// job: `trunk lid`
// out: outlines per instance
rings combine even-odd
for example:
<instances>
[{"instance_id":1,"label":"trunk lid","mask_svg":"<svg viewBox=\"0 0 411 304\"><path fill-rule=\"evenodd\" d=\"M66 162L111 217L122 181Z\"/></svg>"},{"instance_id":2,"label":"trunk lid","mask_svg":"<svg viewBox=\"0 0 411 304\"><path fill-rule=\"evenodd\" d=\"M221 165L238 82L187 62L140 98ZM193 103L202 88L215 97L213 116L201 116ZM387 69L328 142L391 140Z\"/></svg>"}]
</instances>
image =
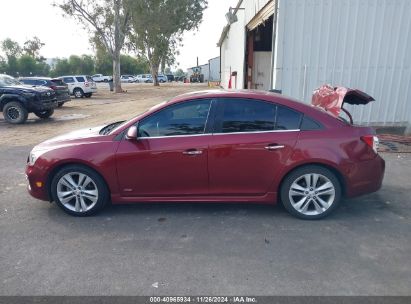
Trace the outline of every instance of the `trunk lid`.
<instances>
[{"instance_id":1,"label":"trunk lid","mask_svg":"<svg viewBox=\"0 0 411 304\"><path fill-rule=\"evenodd\" d=\"M312 98L312 105L319 107L335 117L338 118L342 110L348 115L350 119L350 123L353 124L352 117L350 113L344 108L344 104L359 105L365 105L375 100L374 98L367 94L357 89L353 89L345 87L336 87L326 84L314 90Z\"/></svg>"}]
</instances>

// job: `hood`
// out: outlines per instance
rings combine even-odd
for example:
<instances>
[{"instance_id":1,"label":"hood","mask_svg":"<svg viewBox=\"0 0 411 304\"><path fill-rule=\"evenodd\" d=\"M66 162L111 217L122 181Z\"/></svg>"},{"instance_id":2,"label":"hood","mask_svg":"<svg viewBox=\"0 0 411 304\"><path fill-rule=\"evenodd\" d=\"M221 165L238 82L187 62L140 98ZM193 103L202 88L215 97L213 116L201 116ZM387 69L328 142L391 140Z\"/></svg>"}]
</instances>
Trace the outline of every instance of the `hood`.
<instances>
[{"instance_id":1,"label":"hood","mask_svg":"<svg viewBox=\"0 0 411 304\"><path fill-rule=\"evenodd\" d=\"M57 147L71 145L80 144L84 143L87 139L91 139L100 136L99 131L105 126L99 126L91 128L82 129L71 132L52 138L41 143L34 148L35 150L39 150Z\"/></svg>"},{"instance_id":2,"label":"hood","mask_svg":"<svg viewBox=\"0 0 411 304\"><path fill-rule=\"evenodd\" d=\"M336 117L338 117L343 107L344 104L358 105L363 105L367 104L375 99L369 95L357 89L352 89L345 87L334 87L328 84L326 84L315 90L314 90L312 98L312 105L319 107L323 109L331 114Z\"/></svg>"},{"instance_id":3,"label":"hood","mask_svg":"<svg viewBox=\"0 0 411 304\"><path fill-rule=\"evenodd\" d=\"M27 85L16 85L12 86L7 86L1 87L6 90L15 91L17 90L22 92L23 93L41 93L49 91L53 91L53 90L47 87L41 86L35 87Z\"/></svg>"}]
</instances>

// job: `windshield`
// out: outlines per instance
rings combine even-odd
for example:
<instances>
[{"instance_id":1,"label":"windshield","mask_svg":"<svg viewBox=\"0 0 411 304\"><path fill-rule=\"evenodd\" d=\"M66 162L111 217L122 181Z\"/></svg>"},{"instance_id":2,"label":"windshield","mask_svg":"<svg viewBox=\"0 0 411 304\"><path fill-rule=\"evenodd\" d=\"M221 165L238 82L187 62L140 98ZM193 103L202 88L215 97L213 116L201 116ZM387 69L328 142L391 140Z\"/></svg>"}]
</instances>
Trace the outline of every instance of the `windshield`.
<instances>
[{"instance_id":1,"label":"windshield","mask_svg":"<svg viewBox=\"0 0 411 304\"><path fill-rule=\"evenodd\" d=\"M19 82L19 81L12 77L7 75L0 75L0 86L9 86L16 85L20 85L23 84Z\"/></svg>"}]
</instances>

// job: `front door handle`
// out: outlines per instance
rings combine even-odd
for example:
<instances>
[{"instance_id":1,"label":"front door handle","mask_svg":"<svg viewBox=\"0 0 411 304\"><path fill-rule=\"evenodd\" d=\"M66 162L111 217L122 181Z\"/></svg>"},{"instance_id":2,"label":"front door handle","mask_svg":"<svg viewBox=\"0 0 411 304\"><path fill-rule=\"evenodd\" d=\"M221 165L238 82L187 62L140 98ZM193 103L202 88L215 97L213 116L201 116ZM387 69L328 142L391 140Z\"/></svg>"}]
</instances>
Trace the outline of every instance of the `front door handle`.
<instances>
[{"instance_id":1,"label":"front door handle","mask_svg":"<svg viewBox=\"0 0 411 304\"><path fill-rule=\"evenodd\" d=\"M190 149L191 150L187 150L183 152L183 154L188 155L200 155L204 152L202 150Z\"/></svg>"},{"instance_id":2,"label":"front door handle","mask_svg":"<svg viewBox=\"0 0 411 304\"><path fill-rule=\"evenodd\" d=\"M285 147L284 145L272 144L268 145L264 148L267 150L276 150L281 149Z\"/></svg>"}]
</instances>

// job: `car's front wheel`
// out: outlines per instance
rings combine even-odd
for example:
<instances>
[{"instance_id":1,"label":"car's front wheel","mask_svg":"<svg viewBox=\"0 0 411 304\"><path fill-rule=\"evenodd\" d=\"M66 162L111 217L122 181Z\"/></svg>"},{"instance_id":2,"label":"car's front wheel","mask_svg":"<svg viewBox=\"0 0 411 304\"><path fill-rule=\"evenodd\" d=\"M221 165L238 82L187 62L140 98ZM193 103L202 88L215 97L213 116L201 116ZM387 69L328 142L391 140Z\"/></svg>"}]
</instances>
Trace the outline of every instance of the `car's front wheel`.
<instances>
[{"instance_id":1,"label":"car's front wheel","mask_svg":"<svg viewBox=\"0 0 411 304\"><path fill-rule=\"evenodd\" d=\"M28 116L28 112L24 106L20 103L18 102L8 102L3 108L3 115L5 120L10 123L15 124L21 124L25 122L27 120Z\"/></svg>"},{"instance_id":2,"label":"car's front wheel","mask_svg":"<svg viewBox=\"0 0 411 304\"><path fill-rule=\"evenodd\" d=\"M51 184L51 191L53 199L66 213L76 216L84 216L93 215L104 207L109 199L109 195L107 187L103 179L94 171L86 167L75 165L70 165L60 170L54 177Z\"/></svg>"},{"instance_id":3,"label":"car's front wheel","mask_svg":"<svg viewBox=\"0 0 411 304\"><path fill-rule=\"evenodd\" d=\"M40 118L45 119L46 119L52 116L54 112L54 109L48 109L50 110L38 111L34 112L34 114Z\"/></svg>"},{"instance_id":4,"label":"car's front wheel","mask_svg":"<svg viewBox=\"0 0 411 304\"><path fill-rule=\"evenodd\" d=\"M311 165L296 169L287 176L282 184L281 190L281 201L289 213L299 218L306 219L317 219L325 217L333 211L339 204L341 197L341 186L339 180L333 172L326 168L315 165Z\"/></svg>"}]
</instances>

